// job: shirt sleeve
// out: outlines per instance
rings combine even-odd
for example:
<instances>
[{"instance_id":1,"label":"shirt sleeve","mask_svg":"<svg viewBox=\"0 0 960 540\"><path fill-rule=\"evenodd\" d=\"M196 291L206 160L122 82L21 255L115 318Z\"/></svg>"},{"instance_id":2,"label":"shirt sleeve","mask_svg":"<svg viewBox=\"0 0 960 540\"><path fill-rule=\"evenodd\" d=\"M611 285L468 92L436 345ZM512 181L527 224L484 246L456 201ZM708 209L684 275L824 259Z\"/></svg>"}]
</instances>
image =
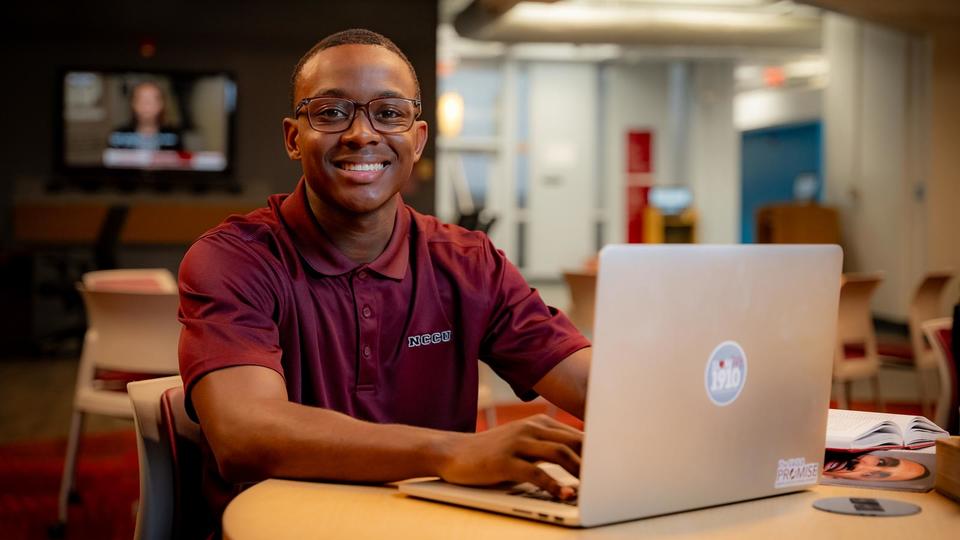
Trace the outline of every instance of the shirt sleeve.
<instances>
[{"instance_id":1,"label":"shirt sleeve","mask_svg":"<svg viewBox=\"0 0 960 540\"><path fill-rule=\"evenodd\" d=\"M517 396L527 402L539 396L532 388L554 367L576 351L590 346L590 343L561 311L545 304L537 291L529 286L517 268L510 262L502 251L498 250L487 240L485 248L485 263L490 270L491 303L488 326L481 346L480 357L502 378L509 383Z\"/></svg>"},{"instance_id":2,"label":"shirt sleeve","mask_svg":"<svg viewBox=\"0 0 960 540\"><path fill-rule=\"evenodd\" d=\"M188 251L181 264L179 274L180 305L179 319L183 326L179 346L179 367L184 382L187 413L196 420L191 398L192 387L205 375L222 368L244 365L258 365L272 369L283 375L278 326L274 318L279 306L281 285L277 274L267 261L251 244L232 234L221 232L201 238Z\"/></svg>"}]
</instances>

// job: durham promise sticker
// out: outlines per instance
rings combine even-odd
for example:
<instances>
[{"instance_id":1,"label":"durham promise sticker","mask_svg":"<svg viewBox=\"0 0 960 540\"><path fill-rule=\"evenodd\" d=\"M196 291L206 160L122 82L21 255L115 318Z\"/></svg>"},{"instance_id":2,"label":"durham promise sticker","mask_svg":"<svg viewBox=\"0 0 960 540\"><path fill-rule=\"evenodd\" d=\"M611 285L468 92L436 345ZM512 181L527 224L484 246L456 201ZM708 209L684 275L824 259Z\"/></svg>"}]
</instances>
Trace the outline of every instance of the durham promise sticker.
<instances>
[{"instance_id":1,"label":"durham promise sticker","mask_svg":"<svg viewBox=\"0 0 960 540\"><path fill-rule=\"evenodd\" d=\"M778 488L803 485L811 485L817 482L819 475L819 462L810 463L806 463L805 458L782 459L778 460L778 464L774 487Z\"/></svg>"}]
</instances>

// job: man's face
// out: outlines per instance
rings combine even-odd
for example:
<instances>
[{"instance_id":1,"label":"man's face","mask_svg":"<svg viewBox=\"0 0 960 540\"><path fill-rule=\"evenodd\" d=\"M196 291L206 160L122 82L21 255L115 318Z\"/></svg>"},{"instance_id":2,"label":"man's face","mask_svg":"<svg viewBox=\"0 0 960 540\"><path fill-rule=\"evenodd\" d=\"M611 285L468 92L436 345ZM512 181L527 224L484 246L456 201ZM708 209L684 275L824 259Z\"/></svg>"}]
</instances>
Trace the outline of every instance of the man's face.
<instances>
[{"instance_id":1,"label":"man's face","mask_svg":"<svg viewBox=\"0 0 960 540\"><path fill-rule=\"evenodd\" d=\"M830 461L825 464L823 474L829 477L868 481L897 481L910 480L920 477L926 472L924 467L920 463L907 459L900 459L886 456L862 455L848 460L838 461Z\"/></svg>"},{"instance_id":2,"label":"man's face","mask_svg":"<svg viewBox=\"0 0 960 540\"><path fill-rule=\"evenodd\" d=\"M359 109L347 130L339 133L322 133L314 130L303 112L296 118L284 120L286 148L291 158L300 160L308 188L326 205L355 214L370 213L384 206L401 188L410 177L414 165L419 159L427 138L427 124L417 120L408 132L383 134L374 130L366 114ZM383 47L370 45L342 45L323 50L314 56L304 65L295 88L295 102L307 97L324 96L346 98L362 104L376 98L387 97L416 98L416 83L405 62L397 55Z\"/></svg>"}]
</instances>

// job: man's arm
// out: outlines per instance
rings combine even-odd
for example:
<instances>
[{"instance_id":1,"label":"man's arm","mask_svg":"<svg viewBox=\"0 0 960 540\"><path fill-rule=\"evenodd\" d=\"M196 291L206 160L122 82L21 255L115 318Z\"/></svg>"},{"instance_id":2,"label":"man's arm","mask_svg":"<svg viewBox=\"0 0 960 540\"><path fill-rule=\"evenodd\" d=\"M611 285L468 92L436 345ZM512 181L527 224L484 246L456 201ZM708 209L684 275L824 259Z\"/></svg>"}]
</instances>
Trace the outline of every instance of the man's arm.
<instances>
[{"instance_id":1,"label":"man's arm","mask_svg":"<svg viewBox=\"0 0 960 540\"><path fill-rule=\"evenodd\" d=\"M547 373L534 387L535 391L552 403L582 420L584 416L589 371L592 355L592 349L588 347L575 352L563 360Z\"/></svg>"},{"instance_id":2,"label":"man's arm","mask_svg":"<svg viewBox=\"0 0 960 540\"><path fill-rule=\"evenodd\" d=\"M574 475L579 475L582 432L542 415L511 423L477 434L456 433L394 424L378 424L361 421L338 412L289 402L282 377L273 370L258 366L239 366L214 371L202 377L191 391L191 397L202 427L224 477L232 482L253 481L274 477L337 480L361 482L386 482L421 476L438 476L455 484L488 485L503 482L531 482L561 497L571 495L571 488L562 488L534 463L543 460L558 463Z\"/></svg>"}]
</instances>

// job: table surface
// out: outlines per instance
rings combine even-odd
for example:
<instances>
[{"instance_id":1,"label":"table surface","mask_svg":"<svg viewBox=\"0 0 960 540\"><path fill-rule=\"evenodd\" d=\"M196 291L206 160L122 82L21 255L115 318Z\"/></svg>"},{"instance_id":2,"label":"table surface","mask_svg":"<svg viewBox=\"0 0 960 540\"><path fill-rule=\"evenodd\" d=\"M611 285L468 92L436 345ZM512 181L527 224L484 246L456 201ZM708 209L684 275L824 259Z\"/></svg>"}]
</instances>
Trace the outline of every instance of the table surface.
<instances>
[{"instance_id":1,"label":"table surface","mask_svg":"<svg viewBox=\"0 0 960 540\"><path fill-rule=\"evenodd\" d=\"M571 529L528 520L412 498L399 493L395 487L336 484L271 479L251 487L229 503L223 518L224 538L231 540L322 538L379 539L390 538L447 539L490 539L657 538L683 539L690 538L802 538L929 539L960 538L960 505L935 492L916 493L822 486L798 493L588 529ZM836 496L876 497L910 502L922 506L921 514L904 517L864 517L832 514L811 508L816 499Z\"/></svg>"}]
</instances>

